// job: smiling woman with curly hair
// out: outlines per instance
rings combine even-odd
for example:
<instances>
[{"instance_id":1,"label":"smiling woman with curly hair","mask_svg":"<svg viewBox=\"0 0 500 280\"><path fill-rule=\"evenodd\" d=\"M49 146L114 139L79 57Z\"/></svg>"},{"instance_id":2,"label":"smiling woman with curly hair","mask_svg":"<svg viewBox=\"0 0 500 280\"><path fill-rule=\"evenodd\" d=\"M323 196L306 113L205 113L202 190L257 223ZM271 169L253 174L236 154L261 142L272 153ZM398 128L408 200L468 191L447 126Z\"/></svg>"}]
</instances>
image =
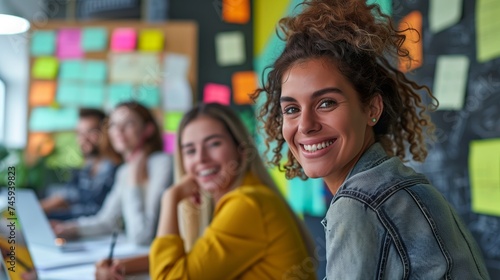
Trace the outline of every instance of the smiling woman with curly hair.
<instances>
[{"instance_id":1,"label":"smiling woman with curly hair","mask_svg":"<svg viewBox=\"0 0 500 280\"><path fill-rule=\"evenodd\" d=\"M396 30L388 17L382 14L377 5L367 5L363 0L312 0L302 3L303 11L299 14L279 20L279 32L286 43L285 49L270 68L262 88L257 90L254 99L264 95L266 99L258 117L264 122L267 148L274 144L271 163L279 166L287 143L285 168L287 178L300 177L323 178L334 197L324 220L327 246L327 277L331 279L457 279L487 279L488 275L479 250L472 236L451 206L427 179L402 163L409 154L413 160L424 161L427 154L424 137L434 129L426 112L427 107L418 91L424 91L433 103L438 103L429 89L410 80L394 65L401 58L411 62L411 55L402 47L405 40L404 30Z\"/></svg>"}]
</instances>

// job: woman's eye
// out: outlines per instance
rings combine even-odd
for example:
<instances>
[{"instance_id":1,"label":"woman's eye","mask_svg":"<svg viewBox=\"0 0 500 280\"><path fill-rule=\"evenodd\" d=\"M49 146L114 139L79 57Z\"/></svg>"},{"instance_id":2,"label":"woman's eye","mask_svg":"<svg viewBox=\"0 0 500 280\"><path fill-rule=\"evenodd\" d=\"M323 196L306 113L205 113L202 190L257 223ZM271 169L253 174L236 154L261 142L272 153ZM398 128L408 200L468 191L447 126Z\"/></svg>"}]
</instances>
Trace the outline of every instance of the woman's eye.
<instances>
[{"instance_id":1,"label":"woman's eye","mask_svg":"<svg viewBox=\"0 0 500 280\"><path fill-rule=\"evenodd\" d=\"M191 155L195 154L195 149L186 149L185 151L184 149L184 154L187 155Z\"/></svg>"},{"instance_id":2,"label":"woman's eye","mask_svg":"<svg viewBox=\"0 0 500 280\"><path fill-rule=\"evenodd\" d=\"M298 112L298 109L295 107L290 107L292 106L284 108L283 113L284 114L293 114Z\"/></svg>"},{"instance_id":3,"label":"woman's eye","mask_svg":"<svg viewBox=\"0 0 500 280\"><path fill-rule=\"evenodd\" d=\"M207 145L210 147L217 147L221 145L221 142L219 141L215 141L217 142L212 142Z\"/></svg>"},{"instance_id":4,"label":"woman's eye","mask_svg":"<svg viewBox=\"0 0 500 280\"><path fill-rule=\"evenodd\" d=\"M319 108L329 108L335 105L336 105L336 101L332 100L325 100L321 102Z\"/></svg>"}]
</instances>

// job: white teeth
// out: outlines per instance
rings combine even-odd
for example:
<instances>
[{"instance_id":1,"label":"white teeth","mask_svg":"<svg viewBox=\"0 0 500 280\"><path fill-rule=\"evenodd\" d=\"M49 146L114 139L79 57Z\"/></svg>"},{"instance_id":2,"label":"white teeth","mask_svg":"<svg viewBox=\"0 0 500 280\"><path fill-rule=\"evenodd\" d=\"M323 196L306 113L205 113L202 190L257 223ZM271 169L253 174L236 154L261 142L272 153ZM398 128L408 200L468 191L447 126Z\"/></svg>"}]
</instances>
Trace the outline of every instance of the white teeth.
<instances>
[{"instance_id":1,"label":"white teeth","mask_svg":"<svg viewBox=\"0 0 500 280\"><path fill-rule=\"evenodd\" d=\"M215 173L216 169L215 168L212 168L208 169L202 170L198 172L199 176L207 176L212 174Z\"/></svg>"},{"instance_id":2,"label":"white teeth","mask_svg":"<svg viewBox=\"0 0 500 280\"><path fill-rule=\"evenodd\" d=\"M325 148L332 144L333 144L334 141L326 141L321 143L309 145L303 145L304 149L309 152L314 152L318 150L324 149Z\"/></svg>"}]
</instances>

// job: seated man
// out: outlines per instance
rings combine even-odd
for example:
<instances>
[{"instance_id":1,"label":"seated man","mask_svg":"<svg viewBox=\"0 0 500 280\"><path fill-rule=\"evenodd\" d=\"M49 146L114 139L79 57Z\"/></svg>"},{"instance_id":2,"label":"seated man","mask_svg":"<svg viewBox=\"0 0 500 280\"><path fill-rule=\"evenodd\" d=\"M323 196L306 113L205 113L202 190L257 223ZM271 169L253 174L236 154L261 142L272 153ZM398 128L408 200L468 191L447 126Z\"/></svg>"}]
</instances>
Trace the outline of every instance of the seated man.
<instances>
[{"instance_id":1,"label":"seated man","mask_svg":"<svg viewBox=\"0 0 500 280\"><path fill-rule=\"evenodd\" d=\"M42 207L49 218L63 220L75 218L83 216L96 214L100 209L104 201L114 182L114 177L118 162L105 158L99 146L99 142L101 137L101 127L105 118L105 114L101 111L96 109L81 109L79 115L79 121L77 127L77 140L85 161L85 166L80 170L74 172L72 180L65 185L59 192L44 199L41 202Z\"/></svg>"}]
</instances>

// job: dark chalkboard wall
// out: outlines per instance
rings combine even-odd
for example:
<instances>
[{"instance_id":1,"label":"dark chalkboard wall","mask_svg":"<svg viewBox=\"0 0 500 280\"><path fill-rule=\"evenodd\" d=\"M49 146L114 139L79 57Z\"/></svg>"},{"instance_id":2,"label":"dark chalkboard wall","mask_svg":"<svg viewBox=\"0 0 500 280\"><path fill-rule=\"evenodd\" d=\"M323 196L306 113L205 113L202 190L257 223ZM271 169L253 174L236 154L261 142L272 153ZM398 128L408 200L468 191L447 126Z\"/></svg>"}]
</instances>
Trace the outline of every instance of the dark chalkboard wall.
<instances>
[{"instance_id":1,"label":"dark chalkboard wall","mask_svg":"<svg viewBox=\"0 0 500 280\"><path fill-rule=\"evenodd\" d=\"M436 187L441 191L457 210L466 222L481 247L492 279L500 279L500 217L478 214L471 212L470 184L468 166L469 144L471 140L491 138L500 138L500 59L495 59L485 63L479 63L476 59L476 45L475 16L476 0L464 0L463 13L459 23L434 35L430 30L428 18L429 0L395 0L393 4L393 16L396 22L413 10L419 10L424 18L422 34L424 50L424 65L409 76L415 80L432 88L434 83L434 75L437 57L443 55L459 54L468 56L470 63L469 75L467 83L467 90L463 109L459 111L437 111L432 114L432 118L437 127L436 134L438 140L430 144L429 156L424 164L414 165L416 169L427 175Z\"/></svg>"}]
</instances>

